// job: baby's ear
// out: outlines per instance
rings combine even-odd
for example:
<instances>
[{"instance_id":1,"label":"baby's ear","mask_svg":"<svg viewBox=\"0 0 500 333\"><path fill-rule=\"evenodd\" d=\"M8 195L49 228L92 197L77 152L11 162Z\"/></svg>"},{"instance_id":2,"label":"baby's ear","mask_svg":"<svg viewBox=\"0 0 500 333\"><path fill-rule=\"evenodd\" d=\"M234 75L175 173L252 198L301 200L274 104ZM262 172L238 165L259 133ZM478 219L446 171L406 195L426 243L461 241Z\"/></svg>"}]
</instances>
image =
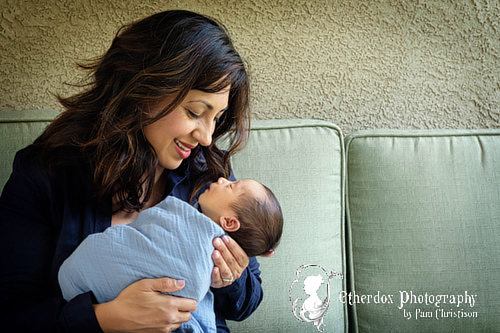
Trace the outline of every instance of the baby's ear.
<instances>
[{"instance_id":1,"label":"baby's ear","mask_svg":"<svg viewBox=\"0 0 500 333\"><path fill-rule=\"evenodd\" d=\"M232 217L223 216L221 217L220 218L220 225L225 231L230 232L234 232L240 229L240 222L236 217L232 216Z\"/></svg>"}]
</instances>

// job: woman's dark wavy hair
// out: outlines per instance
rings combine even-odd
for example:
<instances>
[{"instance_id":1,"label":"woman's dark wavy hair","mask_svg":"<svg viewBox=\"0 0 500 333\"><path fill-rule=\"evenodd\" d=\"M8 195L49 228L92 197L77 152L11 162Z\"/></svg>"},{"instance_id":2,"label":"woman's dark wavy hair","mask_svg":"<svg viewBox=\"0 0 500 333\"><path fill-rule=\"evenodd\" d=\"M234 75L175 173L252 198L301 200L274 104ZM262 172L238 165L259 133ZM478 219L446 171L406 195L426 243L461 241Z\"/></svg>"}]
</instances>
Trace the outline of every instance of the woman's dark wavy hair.
<instances>
[{"instance_id":1,"label":"woman's dark wavy hair","mask_svg":"<svg viewBox=\"0 0 500 333\"><path fill-rule=\"evenodd\" d=\"M250 119L249 100L250 83L245 64L234 48L226 28L212 19L198 14L186 11L165 11L120 28L109 49L102 57L80 67L90 71L89 82L80 93L66 98L57 96L65 109L36 141L34 145L43 148L46 163L50 166L59 165L79 159L82 155L90 160L95 171L93 176L94 192L97 199L102 199L111 194L119 200L115 211L125 210L129 211L140 210L151 195L157 162L156 153L143 134L144 127L158 120L174 110L192 89L210 93L218 92L230 85L228 108L216 126L210 147L198 146L190 156L191 171L198 175L192 193L192 198L208 182L221 177L229 177L231 172L230 157L246 144ZM173 102L155 117L149 116L149 106L164 99L168 96L175 96ZM223 151L217 147L217 142L227 134L230 139L228 149ZM194 163L202 152L206 164Z\"/></svg>"}]
</instances>

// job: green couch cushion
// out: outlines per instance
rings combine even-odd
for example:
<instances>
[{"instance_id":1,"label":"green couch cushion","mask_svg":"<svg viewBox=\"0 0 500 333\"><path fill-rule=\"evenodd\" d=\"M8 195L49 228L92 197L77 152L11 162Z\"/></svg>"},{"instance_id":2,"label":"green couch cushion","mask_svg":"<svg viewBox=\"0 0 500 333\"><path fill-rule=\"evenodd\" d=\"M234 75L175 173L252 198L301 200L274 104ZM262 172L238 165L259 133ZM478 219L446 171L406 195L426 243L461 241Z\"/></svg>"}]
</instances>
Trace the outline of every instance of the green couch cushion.
<instances>
[{"instance_id":1,"label":"green couch cushion","mask_svg":"<svg viewBox=\"0 0 500 333\"><path fill-rule=\"evenodd\" d=\"M24 110L22 111L0 111L0 174L0 193L3 188L12 171L12 164L15 153L20 149L32 143L41 133L53 118L57 116L58 112L53 110Z\"/></svg>"},{"instance_id":2,"label":"green couch cushion","mask_svg":"<svg viewBox=\"0 0 500 333\"><path fill-rule=\"evenodd\" d=\"M261 120L252 122L251 140L245 149L232 158L235 175L238 179L250 178L260 181L269 187L276 195L281 204L284 215L284 231L281 242L272 258L259 258L262 272L264 295L263 303L250 318L240 323L230 323L233 332L318 332L313 323L300 320L295 317L292 310L292 301L297 300L297 305L301 306L308 297L304 292L304 277L321 275L324 283L317 292L317 296L324 295L328 282L328 277L332 272L344 273L343 223L344 219L343 166L343 139L341 131L332 123L310 120ZM325 332L342 332L346 330L346 307L338 301L338 295L343 289L344 280L335 275L329 282L331 299L324 317ZM306 266L297 277L297 272L302 265Z\"/></svg>"},{"instance_id":3,"label":"green couch cushion","mask_svg":"<svg viewBox=\"0 0 500 333\"><path fill-rule=\"evenodd\" d=\"M352 322L355 332L497 332L500 313L500 130L444 130L410 131L368 130L355 133L346 138L347 179L347 218L349 282L352 303Z\"/></svg>"}]
</instances>

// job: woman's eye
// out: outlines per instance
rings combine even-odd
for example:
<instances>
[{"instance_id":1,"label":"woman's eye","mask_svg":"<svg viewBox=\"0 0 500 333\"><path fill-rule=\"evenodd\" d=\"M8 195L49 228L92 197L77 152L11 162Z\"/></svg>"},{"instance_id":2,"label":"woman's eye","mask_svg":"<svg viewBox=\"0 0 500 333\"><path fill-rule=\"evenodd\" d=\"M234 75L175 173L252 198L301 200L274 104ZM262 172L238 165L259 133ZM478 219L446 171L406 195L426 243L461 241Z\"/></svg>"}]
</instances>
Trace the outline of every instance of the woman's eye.
<instances>
[{"instance_id":1,"label":"woman's eye","mask_svg":"<svg viewBox=\"0 0 500 333\"><path fill-rule=\"evenodd\" d=\"M195 119L199 119L200 117L201 116L193 112L188 110L189 115L193 118Z\"/></svg>"}]
</instances>

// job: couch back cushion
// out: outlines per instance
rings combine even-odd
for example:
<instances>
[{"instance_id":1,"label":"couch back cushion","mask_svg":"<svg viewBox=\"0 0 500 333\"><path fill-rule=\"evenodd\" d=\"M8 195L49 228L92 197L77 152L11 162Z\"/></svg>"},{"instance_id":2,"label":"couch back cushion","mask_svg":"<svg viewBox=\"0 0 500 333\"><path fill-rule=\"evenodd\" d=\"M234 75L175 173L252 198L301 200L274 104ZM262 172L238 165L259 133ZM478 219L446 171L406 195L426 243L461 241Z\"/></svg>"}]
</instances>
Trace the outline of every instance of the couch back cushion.
<instances>
[{"instance_id":1,"label":"couch back cushion","mask_svg":"<svg viewBox=\"0 0 500 333\"><path fill-rule=\"evenodd\" d=\"M353 306L351 320L354 331L369 332L489 332L498 330L500 309L500 130L444 130L410 131L368 130L353 134L346 138L347 174L347 217L349 284Z\"/></svg>"},{"instance_id":2,"label":"couch back cushion","mask_svg":"<svg viewBox=\"0 0 500 333\"><path fill-rule=\"evenodd\" d=\"M24 110L22 111L0 111L0 174L0 193L4 186L12 171L12 163L16 152L22 148L30 144L35 140L58 113L56 110Z\"/></svg>"},{"instance_id":3,"label":"couch back cushion","mask_svg":"<svg viewBox=\"0 0 500 333\"><path fill-rule=\"evenodd\" d=\"M346 306L338 301L338 295L343 289L344 280L337 273L344 274L344 238L343 141L342 132L334 125L327 122L308 120L253 120L250 142L244 150L232 158L235 175L238 179L252 178L263 183L274 192L281 204L284 216L284 230L281 242L272 258L258 258L261 265L264 294L263 302L252 316L240 323L229 323L233 332L318 332L318 328L330 332L344 332L346 328ZM310 310L309 304L313 304L312 300L325 300L329 292L330 299L323 303L327 307L317 313L324 313L322 324L320 314L317 320L311 320L312 314L307 311L300 315L301 309ZM308 288L309 296L305 292L304 287ZM313 279L320 282L315 286Z\"/></svg>"}]
</instances>

